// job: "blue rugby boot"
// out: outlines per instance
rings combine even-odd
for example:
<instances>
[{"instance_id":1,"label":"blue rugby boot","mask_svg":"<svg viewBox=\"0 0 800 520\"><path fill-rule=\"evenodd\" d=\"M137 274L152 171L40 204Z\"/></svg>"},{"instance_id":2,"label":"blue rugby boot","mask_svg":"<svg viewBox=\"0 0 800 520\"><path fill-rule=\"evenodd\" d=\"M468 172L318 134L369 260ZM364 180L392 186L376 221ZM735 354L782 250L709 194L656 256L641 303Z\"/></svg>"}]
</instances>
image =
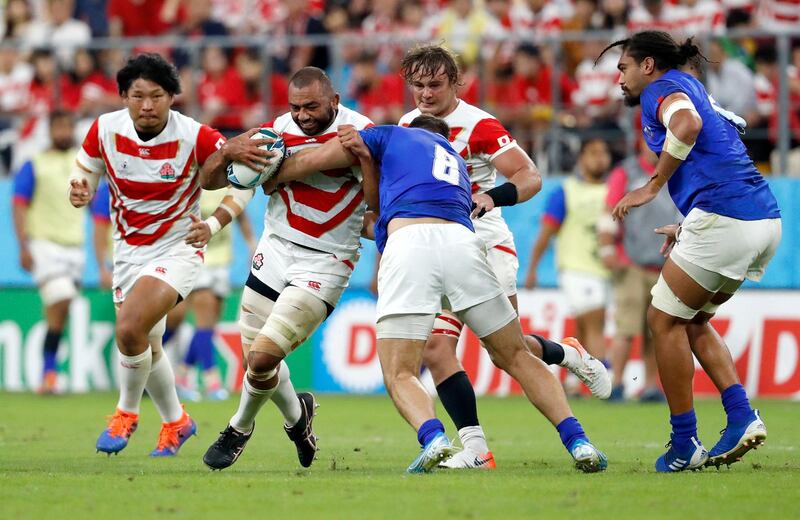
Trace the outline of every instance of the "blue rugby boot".
<instances>
[{"instance_id":1,"label":"blue rugby boot","mask_svg":"<svg viewBox=\"0 0 800 520\"><path fill-rule=\"evenodd\" d=\"M115 414L109 418L108 426L99 436L96 443L96 449L98 453L117 454L127 446L130 437L137 427L139 416L140 415L116 409Z\"/></svg>"},{"instance_id":2,"label":"blue rugby boot","mask_svg":"<svg viewBox=\"0 0 800 520\"><path fill-rule=\"evenodd\" d=\"M586 473L600 472L606 470L608 466L608 460L605 454L594 446L587 439L581 438L574 442L569 451L575 462L575 467L580 470Z\"/></svg>"},{"instance_id":3,"label":"blue rugby boot","mask_svg":"<svg viewBox=\"0 0 800 520\"><path fill-rule=\"evenodd\" d=\"M721 437L709 453L710 457L706 465L718 467L723 464L729 465L739 461L749 451L763 445L767 437L767 429L759 414L758 410L753 410L749 418L740 424L728 424L726 428L721 431Z\"/></svg>"},{"instance_id":4,"label":"blue rugby boot","mask_svg":"<svg viewBox=\"0 0 800 520\"><path fill-rule=\"evenodd\" d=\"M459 449L452 445L445 433L440 432L426 445L422 449L420 453L416 458L409 466L406 471L408 473L425 473L430 471L434 468L441 462L443 462L457 452Z\"/></svg>"},{"instance_id":5,"label":"blue rugby boot","mask_svg":"<svg viewBox=\"0 0 800 520\"><path fill-rule=\"evenodd\" d=\"M696 437L690 437L691 444L684 450L679 451L671 441L666 444L668 451L660 456L655 463L655 468L657 472L677 472L687 470L694 470L702 468L708 459L709 455L707 451Z\"/></svg>"}]
</instances>

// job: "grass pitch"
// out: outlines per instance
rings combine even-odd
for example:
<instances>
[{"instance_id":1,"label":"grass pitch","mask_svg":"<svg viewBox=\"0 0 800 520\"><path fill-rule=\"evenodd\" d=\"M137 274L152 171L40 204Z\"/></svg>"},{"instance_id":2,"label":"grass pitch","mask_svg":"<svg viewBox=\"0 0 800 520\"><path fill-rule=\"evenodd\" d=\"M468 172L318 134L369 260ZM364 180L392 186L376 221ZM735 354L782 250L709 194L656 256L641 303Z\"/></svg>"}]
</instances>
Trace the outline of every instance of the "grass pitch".
<instances>
[{"instance_id":1,"label":"grass pitch","mask_svg":"<svg viewBox=\"0 0 800 520\"><path fill-rule=\"evenodd\" d=\"M321 405L315 426L321 445L320 457L309 470L299 467L293 446L285 436L277 410L268 403L257 420L256 433L236 465L222 472L211 472L202 464L202 455L235 410L239 397L223 402L190 404L187 408L197 422L199 435L186 443L177 458L156 460L146 456L155 444L160 424L151 402L144 401L139 428L124 451L112 457L94 453L94 443L116 401L115 393L45 398L32 395L0 394L0 518L208 518L529 518L535 516L566 518L657 518L661 517L716 518L797 518L800 477L800 403L770 401L758 402L769 431L767 445L729 468L659 476L652 467L669 435L666 405L610 404L588 399L571 403L593 442L606 452L611 463L606 473L587 475L576 472L554 429L523 398L479 399L479 411L499 468L490 472L462 472L407 476L402 472L418 452L415 435L396 413L388 397L351 397L318 395ZM697 402L701 438L709 449L715 443L725 418L718 401ZM446 423L450 436L455 434L452 424Z\"/></svg>"}]
</instances>

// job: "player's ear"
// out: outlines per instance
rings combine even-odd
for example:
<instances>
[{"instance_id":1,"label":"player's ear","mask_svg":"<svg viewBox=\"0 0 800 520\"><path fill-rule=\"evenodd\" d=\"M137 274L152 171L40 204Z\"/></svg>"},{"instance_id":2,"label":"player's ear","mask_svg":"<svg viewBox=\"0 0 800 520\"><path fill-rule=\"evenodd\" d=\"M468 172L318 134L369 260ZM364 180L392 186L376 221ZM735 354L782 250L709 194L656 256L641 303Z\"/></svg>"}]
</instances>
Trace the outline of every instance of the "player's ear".
<instances>
[{"instance_id":1,"label":"player's ear","mask_svg":"<svg viewBox=\"0 0 800 520\"><path fill-rule=\"evenodd\" d=\"M642 61L641 67L644 73L649 75L653 73L655 69L655 63L654 58L650 57L645 57Z\"/></svg>"},{"instance_id":2,"label":"player's ear","mask_svg":"<svg viewBox=\"0 0 800 520\"><path fill-rule=\"evenodd\" d=\"M333 96L332 100L333 108L339 107L338 106L340 102L340 96L338 92Z\"/></svg>"}]
</instances>

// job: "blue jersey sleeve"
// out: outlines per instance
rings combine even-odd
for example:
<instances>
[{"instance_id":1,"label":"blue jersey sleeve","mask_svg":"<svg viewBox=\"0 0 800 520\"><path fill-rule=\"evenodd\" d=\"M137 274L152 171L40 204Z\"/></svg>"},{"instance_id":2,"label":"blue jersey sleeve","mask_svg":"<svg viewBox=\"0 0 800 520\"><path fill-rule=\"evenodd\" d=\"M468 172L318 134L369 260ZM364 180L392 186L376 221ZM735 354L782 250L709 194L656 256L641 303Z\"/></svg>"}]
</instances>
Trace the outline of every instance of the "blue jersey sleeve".
<instances>
[{"instance_id":1,"label":"blue jersey sleeve","mask_svg":"<svg viewBox=\"0 0 800 520\"><path fill-rule=\"evenodd\" d=\"M563 186L559 186L551 192L547 200L543 216L543 220L547 221L558 227L562 224L566 216L566 208L565 195Z\"/></svg>"},{"instance_id":2,"label":"blue jersey sleeve","mask_svg":"<svg viewBox=\"0 0 800 520\"><path fill-rule=\"evenodd\" d=\"M674 80L662 78L650 84L642 93L641 102L643 114L651 121L655 122L659 122L658 115L658 111L664 99L671 94L678 92L686 93L686 88L682 86Z\"/></svg>"},{"instance_id":3,"label":"blue jersey sleeve","mask_svg":"<svg viewBox=\"0 0 800 520\"><path fill-rule=\"evenodd\" d=\"M368 128L359 132L367 147L369 148L374 160L378 163L382 163L382 158L386 149L387 144L389 141L394 127L389 125L382 125Z\"/></svg>"},{"instance_id":4,"label":"blue jersey sleeve","mask_svg":"<svg viewBox=\"0 0 800 520\"><path fill-rule=\"evenodd\" d=\"M101 182L91 203L90 210L92 216L94 220L100 220L106 222L110 222L110 196L109 187L107 182Z\"/></svg>"},{"instance_id":5,"label":"blue jersey sleeve","mask_svg":"<svg viewBox=\"0 0 800 520\"><path fill-rule=\"evenodd\" d=\"M23 164L14 177L13 186L13 197L15 202L19 203L28 204L33 197L35 186L35 178L33 164L30 160Z\"/></svg>"}]
</instances>

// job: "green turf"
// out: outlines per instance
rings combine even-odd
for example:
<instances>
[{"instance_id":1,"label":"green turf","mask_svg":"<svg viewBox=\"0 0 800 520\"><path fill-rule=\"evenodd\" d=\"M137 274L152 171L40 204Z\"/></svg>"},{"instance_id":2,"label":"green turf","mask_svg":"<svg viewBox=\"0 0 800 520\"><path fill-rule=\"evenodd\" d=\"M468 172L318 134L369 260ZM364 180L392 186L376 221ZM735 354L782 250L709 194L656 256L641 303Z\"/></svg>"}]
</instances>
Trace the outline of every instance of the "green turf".
<instances>
[{"instance_id":1,"label":"green turf","mask_svg":"<svg viewBox=\"0 0 800 520\"><path fill-rule=\"evenodd\" d=\"M406 476L402 472L418 450L412 431L402 422L387 397L347 397L323 395L316 426L321 448L319 459L309 470L300 468L274 406L267 405L259 418L256 433L236 465L223 472L211 472L201 463L203 453L235 409L237 401L191 404L188 409L198 422L199 436L188 441L176 459L154 461L146 456L155 443L159 425L151 402L145 402L139 428L120 456L108 457L94 452L94 441L103 427L103 416L113 410L115 395L101 394L51 398L0 393L0 518L131 518L158 517L298 518L519 518L540 515L555 517L651 518L655 517L724 518L796 518L800 470L798 402L758 402L770 432L767 445L728 469L669 475L656 475L652 467L668 435L665 405L614 405L591 400L572 403L591 439L608 454L611 463L607 473L587 475L575 471L554 430L522 398L480 399L479 407L499 468L492 472L464 472ZM716 400L697 403L701 437L708 448L714 444L724 416Z\"/></svg>"}]
</instances>

